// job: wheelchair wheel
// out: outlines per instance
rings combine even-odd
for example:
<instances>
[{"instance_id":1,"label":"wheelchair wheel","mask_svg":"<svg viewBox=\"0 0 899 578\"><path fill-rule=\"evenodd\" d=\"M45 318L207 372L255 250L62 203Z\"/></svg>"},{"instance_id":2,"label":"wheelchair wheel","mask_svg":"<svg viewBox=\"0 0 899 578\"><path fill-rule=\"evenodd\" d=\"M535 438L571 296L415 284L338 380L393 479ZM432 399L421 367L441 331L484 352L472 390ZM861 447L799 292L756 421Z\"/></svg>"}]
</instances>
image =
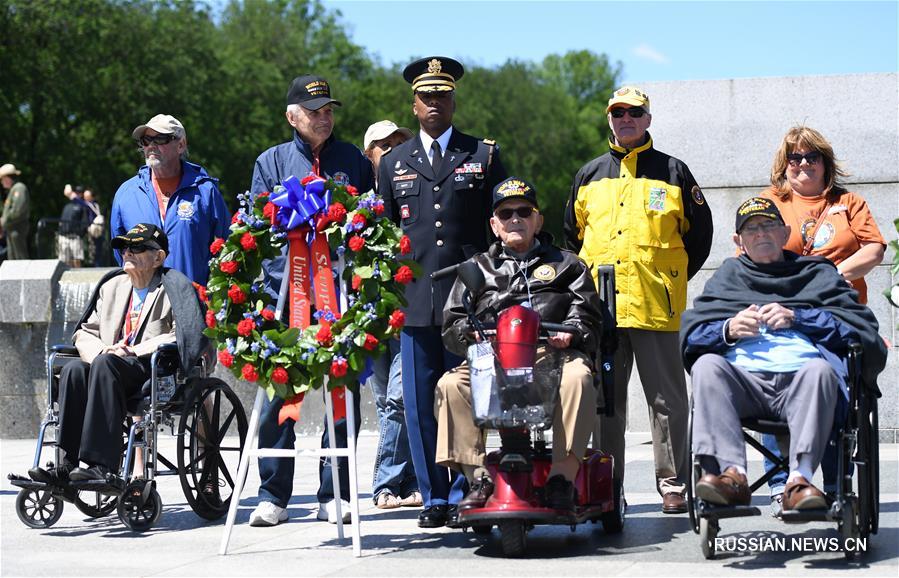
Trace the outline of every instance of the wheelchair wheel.
<instances>
[{"instance_id":1,"label":"wheelchair wheel","mask_svg":"<svg viewBox=\"0 0 899 578\"><path fill-rule=\"evenodd\" d=\"M704 517L699 519L701 546L702 553L705 559L714 559L716 554L715 541L720 529L718 521Z\"/></svg>"},{"instance_id":2,"label":"wheelchair wheel","mask_svg":"<svg viewBox=\"0 0 899 578\"><path fill-rule=\"evenodd\" d=\"M24 488L19 491L16 501L16 512L18 517L26 526L36 529L43 529L48 528L55 524L61 517L64 505L63 501L60 497L56 496L48 489L37 490Z\"/></svg>"},{"instance_id":3,"label":"wheelchair wheel","mask_svg":"<svg viewBox=\"0 0 899 578\"><path fill-rule=\"evenodd\" d=\"M691 395L690 402L690 407L688 417L687 439L686 441L688 449L690 453L691 473L691 477L686 486L686 498L688 509L688 515L691 527L694 533L699 534L701 529L699 519L697 512L698 501L695 496L695 485L702 476L702 470L698 461L692 451L692 432L693 410L693 400Z\"/></svg>"},{"instance_id":4,"label":"wheelchair wheel","mask_svg":"<svg viewBox=\"0 0 899 578\"><path fill-rule=\"evenodd\" d=\"M878 532L879 502L879 456L877 406L877 400L869 392L865 392L859 403L858 442L856 460L857 477L858 521L860 536L866 538L869 534Z\"/></svg>"},{"instance_id":5,"label":"wheelchair wheel","mask_svg":"<svg viewBox=\"0 0 899 578\"><path fill-rule=\"evenodd\" d=\"M157 522L161 514L162 508L161 498L155 488L155 482L150 482L139 480L128 483L118 500L117 507L118 517L123 524L132 531L141 532L148 530Z\"/></svg>"},{"instance_id":6,"label":"wheelchair wheel","mask_svg":"<svg viewBox=\"0 0 899 578\"><path fill-rule=\"evenodd\" d=\"M117 509L117 497L112 495L108 495L97 492L85 491L79 491L74 498L74 504L82 513L92 518L99 518L107 516Z\"/></svg>"},{"instance_id":7,"label":"wheelchair wheel","mask_svg":"<svg viewBox=\"0 0 899 578\"><path fill-rule=\"evenodd\" d=\"M211 520L219 519L227 512L235 484L240 457L248 429L246 415L238 397L226 383L215 377L195 381L188 394L179 423L177 441L177 459L179 476L184 494L192 510L200 517Z\"/></svg>"},{"instance_id":8,"label":"wheelchair wheel","mask_svg":"<svg viewBox=\"0 0 899 578\"><path fill-rule=\"evenodd\" d=\"M625 520L625 512L626 506L620 479L613 479L613 497L615 506L613 510L602 514L601 521L604 532L608 534L617 534L622 532Z\"/></svg>"}]
</instances>

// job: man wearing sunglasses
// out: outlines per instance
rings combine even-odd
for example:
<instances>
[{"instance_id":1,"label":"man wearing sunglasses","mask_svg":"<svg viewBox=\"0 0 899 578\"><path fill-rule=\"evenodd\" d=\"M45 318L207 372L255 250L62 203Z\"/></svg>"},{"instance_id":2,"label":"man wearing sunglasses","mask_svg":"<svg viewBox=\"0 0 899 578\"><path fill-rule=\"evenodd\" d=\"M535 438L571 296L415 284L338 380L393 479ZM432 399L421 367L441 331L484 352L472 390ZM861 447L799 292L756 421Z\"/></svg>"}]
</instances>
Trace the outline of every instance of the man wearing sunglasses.
<instances>
[{"instance_id":1,"label":"man wearing sunglasses","mask_svg":"<svg viewBox=\"0 0 899 578\"><path fill-rule=\"evenodd\" d=\"M334 108L342 104L331 97L329 81L317 75L301 75L292 80L287 92L285 116L291 132L291 140L271 147L258 156L253 169L251 193L270 192L290 175L301 179L310 174L332 179L338 184L355 186L360 192L371 190L374 184L371 163L356 146L333 137ZM250 515L250 526L274 526L288 519L287 506L293 492L294 459L259 458L261 484L259 492L260 503ZM295 443L294 420L287 420L279 426L278 416L284 401L277 397L270 401L266 398L260 421L259 448L293 449ZM329 458L319 460L318 519L336 524L338 519ZM286 245L279 257L263 262L265 290L277 301L281 286L287 250ZM350 522L348 458L338 458L339 482L342 499L341 516L344 522ZM347 421L343 418L335 422L336 447L347 448ZM360 395L354 395L357 436L361 424ZM322 449L330 446L326 427L320 441Z\"/></svg>"},{"instance_id":2,"label":"man wearing sunglasses","mask_svg":"<svg viewBox=\"0 0 899 578\"><path fill-rule=\"evenodd\" d=\"M469 259L483 271L486 287L477 297L476 309L484 322L496 322L489 311L500 312L511 306L527 303L539 314L542 321L570 325L575 332L550 335L548 347L565 351L558 401L553 422L552 466L547 479L544 506L571 511L577 500L573 483L594 427L596 407L592 359L597 346L601 325L600 301L589 269L575 254L555 247L551 236L541 232L543 217L539 212L535 188L522 179L511 177L498 185L493 193L494 209L490 222L493 232L500 239L487 251ZM467 363L445 373L438 383L435 407L438 417L437 463L464 474L472 489L458 505L459 510L483 507L493 491L494 484L485 466L485 438L472 419L470 376ZM464 285L457 279L444 310L443 339L448 351L464 357L469 345L475 342L462 300ZM543 356L546 349L540 347L537 356Z\"/></svg>"},{"instance_id":3,"label":"man wearing sunglasses","mask_svg":"<svg viewBox=\"0 0 899 578\"><path fill-rule=\"evenodd\" d=\"M114 197L110 220L111 237L122 235L138 223L149 223L160 227L168 236L170 249L165 265L179 271L198 284L205 285L208 279L208 262L211 256L209 247L216 237L227 237L230 224L230 215L223 198L217 187L217 179L210 177L202 166L187 161L187 137L183 124L171 115L159 114L133 130L132 135L145 159L145 165L138 170L138 174L121 185ZM121 251L117 249L113 254L120 265L123 261Z\"/></svg>"},{"instance_id":4,"label":"man wearing sunglasses","mask_svg":"<svg viewBox=\"0 0 899 578\"><path fill-rule=\"evenodd\" d=\"M507 176L495 142L464 134L453 126L456 84L465 72L462 64L450 58L434 56L411 62L403 71L404 79L411 84L413 96L412 110L421 128L416 135L384 156L379 166L378 191L385 201L385 214L399 225L412 242L412 257L423 267L422 275L407 286L405 293L408 305L405 309L406 322L401 334L403 393L411 454L425 509L419 515L419 527L440 527L446 524L456 503L463 497L464 479L435 464L436 422L433 411L436 382L444 372L458 365L463 360L445 349L441 340L443 308L452 285L450 278L432 282L429 275L436 270L459 263L472 254L488 249L490 234L487 224L491 214L491 193L494 187Z\"/></svg>"},{"instance_id":5,"label":"man wearing sunglasses","mask_svg":"<svg viewBox=\"0 0 899 578\"><path fill-rule=\"evenodd\" d=\"M843 421L848 402L846 355L849 342L860 342L865 353L860 385L876 390L876 378L885 366L887 348L878 334L878 321L828 259L815 256L803 257L784 249L791 232L773 200L756 196L742 203L736 212L734 241L741 251L740 257L726 259L706 284L691 310L684 313L680 341L685 366L691 373L693 392L692 449L705 473L696 485L696 496L711 504L729 506L750 504L751 494L746 475L747 462L740 420L753 417L786 421L789 427L789 471L782 503L783 511L824 509L828 506L824 494L810 482L824 454L833 426Z\"/></svg>"},{"instance_id":6,"label":"man wearing sunglasses","mask_svg":"<svg viewBox=\"0 0 899 578\"><path fill-rule=\"evenodd\" d=\"M635 359L649 409L657 488L663 499L662 512L672 514L687 512L684 494L688 470L686 441L688 409L684 370L677 352L680 315L686 309L687 281L699 270L709 254L712 240L711 212L700 189L685 163L655 149L647 129L651 125L650 98L640 89L628 86L617 89L608 102L607 113L613 136L609 144L610 151L586 164L575 176L564 222L567 243L595 272L600 265L614 264L616 276L616 307L619 345L615 356L614 417L599 417L599 448L614 455L615 476L623 482L628 383Z\"/></svg>"}]
</instances>

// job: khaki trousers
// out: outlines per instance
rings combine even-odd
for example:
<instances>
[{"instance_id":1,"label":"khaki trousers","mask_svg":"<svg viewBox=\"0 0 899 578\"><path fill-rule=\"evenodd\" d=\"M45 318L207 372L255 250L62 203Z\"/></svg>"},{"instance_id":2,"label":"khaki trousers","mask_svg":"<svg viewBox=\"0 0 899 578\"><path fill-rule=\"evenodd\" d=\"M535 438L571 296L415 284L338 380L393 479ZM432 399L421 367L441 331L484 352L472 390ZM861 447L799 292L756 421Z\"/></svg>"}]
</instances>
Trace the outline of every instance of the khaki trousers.
<instances>
[{"instance_id":1,"label":"khaki trousers","mask_svg":"<svg viewBox=\"0 0 899 578\"><path fill-rule=\"evenodd\" d=\"M472 414L469 370L466 362L458 367L445 373L438 383L435 395L435 411L438 421L436 457L437 464L460 471L463 464L476 467L485 465L485 434L474 423ZM552 460L557 463L571 453L580 459L584 456L596 419L596 397L590 365L585 355L569 348L568 359L563 365L559 395L553 419Z\"/></svg>"},{"instance_id":2,"label":"khaki trousers","mask_svg":"<svg viewBox=\"0 0 899 578\"><path fill-rule=\"evenodd\" d=\"M663 495L670 492L683 493L688 469L687 439L688 403L685 375L678 344L678 333L625 328L618 330L619 345L615 355L614 368L615 372L614 395L615 416L611 417L599 416L599 449L614 456L614 476L624 483L625 435L627 412L628 384L635 359L648 407L654 455L657 490Z\"/></svg>"}]
</instances>

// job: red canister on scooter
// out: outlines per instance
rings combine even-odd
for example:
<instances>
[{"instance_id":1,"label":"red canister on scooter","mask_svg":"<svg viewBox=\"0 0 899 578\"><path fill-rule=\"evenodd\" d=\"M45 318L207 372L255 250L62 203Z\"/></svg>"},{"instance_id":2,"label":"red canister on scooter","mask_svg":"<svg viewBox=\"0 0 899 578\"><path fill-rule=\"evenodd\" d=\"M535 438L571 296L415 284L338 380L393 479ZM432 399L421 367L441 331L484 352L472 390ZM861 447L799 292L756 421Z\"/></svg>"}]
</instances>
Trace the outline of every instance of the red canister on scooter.
<instances>
[{"instance_id":1,"label":"red canister on scooter","mask_svg":"<svg viewBox=\"0 0 899 578\"><path fill-rule=\"evenodd\" d=\"M540 315L532 309L521 305L514 305L502 311L497 318L496 329L496 357L501 367L506 370L520 368L529 368L534 366L540 321Z\"/></svg>"}]
</instances>

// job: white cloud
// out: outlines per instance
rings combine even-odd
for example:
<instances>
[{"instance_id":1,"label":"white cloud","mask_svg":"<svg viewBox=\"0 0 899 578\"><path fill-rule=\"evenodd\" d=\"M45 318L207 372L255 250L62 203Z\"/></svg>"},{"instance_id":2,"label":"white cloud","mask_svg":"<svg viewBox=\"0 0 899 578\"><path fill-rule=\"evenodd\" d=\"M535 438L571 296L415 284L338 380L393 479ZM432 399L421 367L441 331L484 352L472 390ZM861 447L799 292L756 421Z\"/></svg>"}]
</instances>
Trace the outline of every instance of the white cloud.
<instances>
[{"instance_id":1,"label":"white cloud","mask_svg":"<svg viewBox=\"0 0 899 578\"><path fill-rule=\"evenodd\" d=\"M660 64L668 64L670 61L668 57L651 46L645 43L637 46L633 49L633 54L638 57Z\"/></svg>"}]
</instances>

